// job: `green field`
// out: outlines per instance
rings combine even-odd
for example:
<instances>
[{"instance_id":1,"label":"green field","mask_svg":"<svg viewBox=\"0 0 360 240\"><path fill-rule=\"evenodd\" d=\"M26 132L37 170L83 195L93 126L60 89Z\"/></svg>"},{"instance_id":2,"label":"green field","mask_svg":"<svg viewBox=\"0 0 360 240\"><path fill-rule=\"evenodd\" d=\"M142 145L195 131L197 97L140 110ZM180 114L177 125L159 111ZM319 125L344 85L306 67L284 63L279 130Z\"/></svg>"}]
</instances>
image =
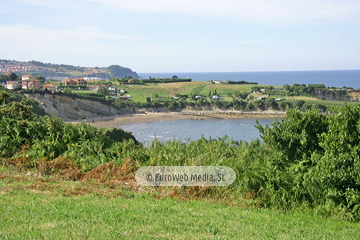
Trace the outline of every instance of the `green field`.
<instances>
[{"instance_id":1,"label":"green field","mask_svg":"<svg viewBox=\"0 0 360 240\"><path fill-rule=\"evenodd\" d=\"M242 85L220 84L213 84L210 82L200 82L195 81L191 82L165 83L149 83L145 85L116 85L119 90L121 89L127 91L125 95L131 95L131 102L138 102L145 103L147 97L150 97L152 101L156 100L161 101L168 101L177 94L184 95L198 94L208 96L210 91L213 95L215 90L219 95L223 97L225 101L231 102L233 99L229 96L237 91L243 93L247 93L251 92L251 88L255 86L262 87L271 86L269 85L256 85L246 84ZM314 97L304 96L271 95L270 98L281 98L287 102L294 102L299 100L303 100L309 104L319 104L327 106L339 106L344 105L344 101L331 101L318 99ZM75 93L95 93L92 91L82 90L80 91L72 91ZM257 100L257 97L262 96L266 97L269 95L255 94L250 95L254 96L254 100ZM357 102L349 102L349 104L360 104ZM55 82L52 84L59 84L59 82ZM189 98L185 101L191 101ZM273 87L279 87L278 85Z\"/></svg>"},{"instance_id":2,"label":"green field","mask_svg":"<svg viewBox=\"0 0 360 240\"><path fill-rule=\"evenodd\" d=\"M214 92L215 89L219 95L224 95L225 100L231 101L231 97L227 99L227 93L233 93L236 91L245 92L249 92L253 86L258 86L256 85L233 85L217 84L213 84L209 82L182 82L178 83L152 83L144 85L121 85L116 87L119 89L127 90L127 94L131 95L131 100L135 102L146 102L146 97L150 97L154 101L157 94L160 98L157 100L166 100L169 98L173 97L177 94L183 95L198 94L208 96L209 92L210 91Z\"/></svg>"},{"instance_id":3,"label":"green field","mask_svg":"<svg viewBox=\"0 0 360 240\"><path fill-rule=\"evenodd\" d=\"M320 217L309 213L281 212L269 209L258 209L244 208L240 202L214 202L209 199L199 200L180 200L176 198L159 197L154 188L135 192L122 183L115 184L90 182L68 182L28 177L7 177L1 174L0 187L0 238L5 239L296 239L360 239L360 224Z\"/></svg>"}]
</instances>

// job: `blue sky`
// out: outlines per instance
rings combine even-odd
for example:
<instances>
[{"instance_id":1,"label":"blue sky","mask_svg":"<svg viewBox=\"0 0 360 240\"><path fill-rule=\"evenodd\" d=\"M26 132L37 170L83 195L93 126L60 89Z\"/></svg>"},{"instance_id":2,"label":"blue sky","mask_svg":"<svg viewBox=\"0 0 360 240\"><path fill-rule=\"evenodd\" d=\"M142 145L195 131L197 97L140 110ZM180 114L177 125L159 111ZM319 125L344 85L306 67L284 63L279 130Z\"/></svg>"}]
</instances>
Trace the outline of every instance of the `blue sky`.
<instances>
[{"instance_id":1,"label":"blue sky","mask_svg":"<svg viewBox=\"0 0 360 240\"><path fill-rule=\"evenodd\" d=\"M36 60L44 62L59 63L93 67L104 67L114 64L129 67L138 72L203 72L321 70L360 69L360 0L277 0L273 1L259 0L246 1L238 0L224 0L220 1L204 0L126 0L64 0L60 1L40 0L0 0L0 59L7 59L25 61Z\"/></svg>"}]
</instances>

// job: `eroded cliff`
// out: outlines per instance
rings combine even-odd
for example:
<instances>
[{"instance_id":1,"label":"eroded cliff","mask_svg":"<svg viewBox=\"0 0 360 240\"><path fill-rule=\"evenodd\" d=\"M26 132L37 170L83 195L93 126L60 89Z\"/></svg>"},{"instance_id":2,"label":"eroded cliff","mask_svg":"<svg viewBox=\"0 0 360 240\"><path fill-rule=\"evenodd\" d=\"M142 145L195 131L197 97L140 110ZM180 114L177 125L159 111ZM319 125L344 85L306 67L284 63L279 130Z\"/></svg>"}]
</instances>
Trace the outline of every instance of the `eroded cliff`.
<instances>
[{"instance_id":1,"label":"eroded cliff","mask_svg":"<svg viewBox=\"0 0 360 240\"><path fill-rule=\"evenodd\" d=\"M101 116L113 116L121 114L129 114L134 113L134 109L132 107L118 108L95 101L84 99L72 98L68 96L51 94L32 94L26 93L25 96L29 98L33 99L44 109L47 114L57 116L63 119L68 120L77 120L96 117Z\"/></svg>"}]
</instances>

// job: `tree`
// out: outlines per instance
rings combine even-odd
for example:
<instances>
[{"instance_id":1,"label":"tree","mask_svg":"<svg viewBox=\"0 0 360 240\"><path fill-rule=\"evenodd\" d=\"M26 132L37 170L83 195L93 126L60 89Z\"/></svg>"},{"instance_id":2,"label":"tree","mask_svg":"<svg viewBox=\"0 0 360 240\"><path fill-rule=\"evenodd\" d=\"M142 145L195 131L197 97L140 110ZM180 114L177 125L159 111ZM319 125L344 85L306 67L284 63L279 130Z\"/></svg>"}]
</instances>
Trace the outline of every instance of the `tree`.
<instances>
[{"instance_id":1,"label":"tree","mask_svg":"<svg viewBox=\"0 0 360 240\"><path fill-rule=\"evenodd\" d=\"M0 78L1 82L5 82L9 81L9 76L4 74L0 76Z\"/></svg>"},{"instance_id":2,"label":"tree","mask_svg":"<svg viewBox=\"0 0 360 240\"><path fill-rule=\"evenodd\" d=\"M151 102L151 98L150 97L146 97L146 102Z\"/></svg>"},{"instance_id":3,"label":"tree","mask_svg":"<svg viewBox=\"0 0 360 240\"><path fill-rule=\"evenodd\" d=\"M172 78L172 80L178 79L178 76L174 75Z\"/></svg>"},{"instance_id":4,"label":"tree","mask_svg":"<svg viewBox=\"0 0 360 240\"><path fill-rule=\"evenodd\" d=\"M111 78L110 80L111 82L115 82L120 83L120 79L118 78Z\"/></svg>"},{"instance_id":5,"label":"tree","mask_svg":"<svg viewBox=\"0 0 360 240\"><path fill-rule=\"evenodd\" d=\"M0 104L6 104L9 97L9 94L7 92L3 91L1 92L0 93Z\"/></svg>"},{"instance_id":6,"label":"tree","mask_svg":"<svg viewBox=\"0 0 360 240\"><path fill-rule=\"evenodd\" d=\"M11 81L16 81L18 77L15 73L11 73L9 77Z\"/></svg>"},{"instance_id":7,"label":"tree","mask_svg":"<svg viewBox=\"0 0 360 240\"><path fill-rule=\"evenodd\" d=\"M291 87L290 85L286 84L283 86L283 90L288 91L286 92L290 92L292 88Z\"/></svg>"},{"instance_id":8,"label":"tree","mask_svg":"<svg viewBox=\"0 0 360 240\"><path fill-rule=\"evenodd\" d=\"M45 80L46 79L42 76L36 76L36 79L39 80L40 80L41 84L44 84Z\"/></svg>"},{"instance_id":9,"label":"tree","mask_svg":"<svg viewBox=\"0 0 360 240\"><path fill-rule=\"evenodd\" d=\"M107 96L111 93L110 92L107 88L103 87L100 87L97 91L98 94L103 94L101 95Z\"/></svg>"},{"instance_id":10,"label":"tree","mask_svg":"<svg viewBox=\"0 0 360 240\"><path fill-rule=\"evenodd\" d=\"M72 90L70 88L66 87L67 88L64 88L62 92L65 94L72 94Z\"/></svg>"}]
</instances>

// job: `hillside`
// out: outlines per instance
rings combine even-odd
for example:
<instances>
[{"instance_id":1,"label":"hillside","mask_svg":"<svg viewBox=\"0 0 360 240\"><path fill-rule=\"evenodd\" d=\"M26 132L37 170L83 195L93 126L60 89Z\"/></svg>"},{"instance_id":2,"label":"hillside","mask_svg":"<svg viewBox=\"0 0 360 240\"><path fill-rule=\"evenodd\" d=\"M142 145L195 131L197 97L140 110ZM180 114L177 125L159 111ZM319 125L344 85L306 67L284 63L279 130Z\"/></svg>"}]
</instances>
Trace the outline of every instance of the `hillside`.
<instances>
[{"instance_id":1,"label":"hillside","mask_svg":"<svg viewBox=\"0 0 360 240\"><path fill-rule=\"evenodd\" d=\"M138 74L129 68L116 65L112 65L108 67L85 67L62 64L42 63L42 62L31 60L33 61L24 62L13 60L8 60L0 59L0 73L12 72L18 75L25 74L31 74L35 76L40 75L44 77L77 77L81 76L86 77L96 77L104 79L117 78L122 78L126 76L131 76L135 78L139 78Z\"/></svg>"}]
</instances>

